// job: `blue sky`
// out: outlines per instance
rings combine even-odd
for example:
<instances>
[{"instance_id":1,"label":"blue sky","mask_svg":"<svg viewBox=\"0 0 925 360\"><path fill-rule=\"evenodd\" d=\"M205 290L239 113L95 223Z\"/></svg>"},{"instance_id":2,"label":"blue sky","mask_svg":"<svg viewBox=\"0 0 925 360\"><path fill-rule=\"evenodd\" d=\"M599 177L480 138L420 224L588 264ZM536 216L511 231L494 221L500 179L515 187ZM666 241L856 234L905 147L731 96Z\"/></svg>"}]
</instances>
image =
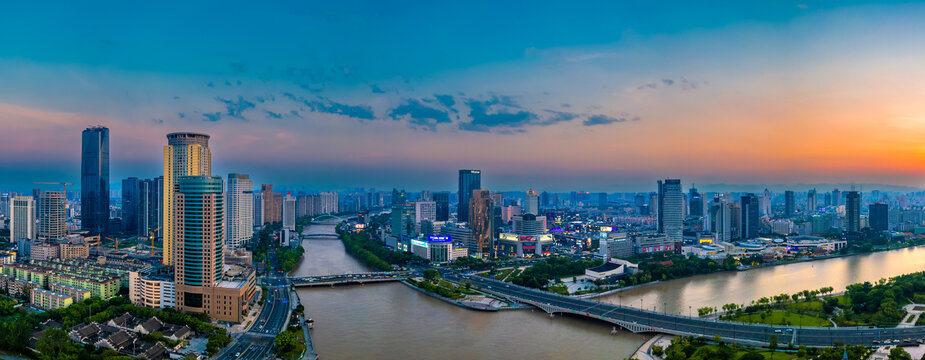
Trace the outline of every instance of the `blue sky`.
<instances>
[{"instance_id":1,"label":"blue sky","mask_svg":"<svg viewBox=\"0 0 925 360\"><path fill-rule=\"evenodd\" d=\"M925 151L917 143L925 113L921 104L925 6L916 3L814 2L697 3L549 2L426 2L342 1L330 2L99 3L5 4L0 14L0 124L13 140L0 145L0 171L23 175L2 181L20 189L31 181L76 180L80 129L98 123L112 128L113 180L129 176L152 177L160 172L160 151L166 133L182 129L212 134L215 172L247 172L259 181L312 189L363 187L453 188L455 168L482 168L497 189L529 188L608 190L647 188L658 178L676 176L702 183L878 182L918 186Z\"/></svg>"}]
</instances>

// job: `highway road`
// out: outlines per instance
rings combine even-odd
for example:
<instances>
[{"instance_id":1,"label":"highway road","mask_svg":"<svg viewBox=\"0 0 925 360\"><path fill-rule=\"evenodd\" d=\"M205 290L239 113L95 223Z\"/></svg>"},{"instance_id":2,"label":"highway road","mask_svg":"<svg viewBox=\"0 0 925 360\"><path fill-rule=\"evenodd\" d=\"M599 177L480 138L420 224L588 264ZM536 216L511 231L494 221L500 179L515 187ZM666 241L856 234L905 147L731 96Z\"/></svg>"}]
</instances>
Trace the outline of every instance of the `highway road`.
<instances>
[{"instance_id":1,"label":"highway road","mask_svg":"<svg viewBox=\"0 0 925 360\"><path fill-rule=\"evenodd\" d=\"M541 306L566 309L571 313L599 319L639 332L654 332L685 335L690 334L708 337L719 335L728 340L743 342L754 342L766 344L771 336L777 336L780 344L792 343L796 345L819 346L832 346L836 342L851 344L876 345L888 340L892 342L908 339L925 339L925 326L906 328L885 328L865 327L831 328L787 326L777 326L720 321L668 314L565 296L475 276L468 276L446 273L444 276L461 280L469 280L475 285L481 285L483 290L496 295L537 303Z\"/></svg>"},{"instance_id":2,"label":"highway road","mask_svg":"<svg viewBox=\"0 0 925 360\"><path fill-rule=\"evenodd\" d=\"M275 336L281 332L290 313L291 304L289 304L289 283L285 275L277 270L277 264L275 252L271 249L267 255L267 264L274 264L271 271L268 267L269 275L262 281L268 288L267 298L261 311L248 331L237 338L216 357L219 359L233 359L248 360L265 359L272 356Z\"/></svg>"}]
</instances>

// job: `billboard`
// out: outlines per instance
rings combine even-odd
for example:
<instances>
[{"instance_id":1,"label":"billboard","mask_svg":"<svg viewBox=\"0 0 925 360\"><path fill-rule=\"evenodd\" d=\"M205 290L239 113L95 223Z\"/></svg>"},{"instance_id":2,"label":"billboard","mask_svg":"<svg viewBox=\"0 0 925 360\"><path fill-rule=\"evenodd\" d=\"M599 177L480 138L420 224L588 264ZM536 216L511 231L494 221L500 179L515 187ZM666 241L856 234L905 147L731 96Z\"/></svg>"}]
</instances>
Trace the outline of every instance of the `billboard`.
<instances>
[{"instance_id":1,"label":"billboard","mask_svg":"<svg viewBox=\"0 0 925 360\"><path fill-rule=\"evenodd\" d=\"M428 242L450 242L452 241L451 236L445 235L429 235L427 239Z\"/></svg>"},{"instance_id":2,"label":"billboard","mask_svg":"<svg viewBox=\"0 0 925 360\"><path fill-rule=\"evenodd\" d=\"M426 242L417 240L411 240L411 244L414 246L417 246L427 248L428 246Z\"/></svg>"}]
</instances>

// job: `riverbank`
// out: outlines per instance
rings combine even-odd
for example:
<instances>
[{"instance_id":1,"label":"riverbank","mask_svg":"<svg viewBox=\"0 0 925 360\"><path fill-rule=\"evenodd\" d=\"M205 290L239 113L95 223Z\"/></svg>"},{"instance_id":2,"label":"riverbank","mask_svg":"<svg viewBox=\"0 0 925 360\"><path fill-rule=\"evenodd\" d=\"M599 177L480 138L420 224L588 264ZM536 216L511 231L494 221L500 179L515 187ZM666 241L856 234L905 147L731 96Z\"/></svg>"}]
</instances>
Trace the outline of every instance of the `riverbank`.
<instances>
[{"instance_id":1,"label":"riverbank","mask_svg":"<svg viewBox=\"0 0 925 360\"><path fill-rule=\"evenodd\" d=\"M411 288L416 290L422 293L454 305L473 310L482 311L487 311L492 312L502 310L526 309L530 307L495 298L488 295L483 295L484 298L487 298L504 303L508 306L494 306L490 303L486 303L473 301L464 301L451 299L435 293L428 291L417 286L406 280L401 280L400 282Z\"/></svg>"}]
</instances>

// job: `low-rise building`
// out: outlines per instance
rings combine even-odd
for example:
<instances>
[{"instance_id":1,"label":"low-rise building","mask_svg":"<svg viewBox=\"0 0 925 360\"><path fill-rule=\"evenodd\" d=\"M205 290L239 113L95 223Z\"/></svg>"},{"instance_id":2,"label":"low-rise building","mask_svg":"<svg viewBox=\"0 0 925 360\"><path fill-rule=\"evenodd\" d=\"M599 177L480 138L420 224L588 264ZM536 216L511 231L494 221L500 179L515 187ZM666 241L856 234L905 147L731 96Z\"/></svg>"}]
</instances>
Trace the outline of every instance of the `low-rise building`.
<instances>
[{"instance_id":1,"label":"low-rise building","mask_svg":"<svg viewBox=\"0 0 925 360\"><path fill-rule=\"evenodd\" d=\"M134 305L155 308L176 307L176 295L174 279L172 274L152 274L135 271L130 273L129 298Z\"/></svg>"},{"instance_id":2,"label":"low-rise building","mask_svg":"<svg viewBox=\"0 0 925 360\"><path fill-rule=\"evenodd\" d=\"M57 258L60 256L60 248L58 244L45 242L40 242L36 241L31 244L30 254L32 259L37 260L47 260Z\"/></svg>"},{"instance_id":3,"label":"low-rise building","mask_svg":"<svg viewBox=\"0 0 925 360\"><path fill-rule=\"evenodd\" d=\"M53 310L67 307L74 303L74 299L72 296L43 289L37 288L33 288L31 291L31 305L38 308L46 310Z\"/></svg>"},{"instance_id":4,"label":"low-rise building","mask_svg":"<svg viewBox=\"0 0 925 360\"><path fill-rule=\"evenodd\" d=\"M498 254L513 257L523 257L548 256L551 252L554 241L553 235L549 234L533 235L522 235L510 233L503 233L499 235L498 244Z\"/></svg>"},{"instance_id":5,"label":"low-rise building","mask_svg":"<svg viewBox=\"0 0 925 360\"><path fill-rule=\"evenodd\" d=\"M11 264L16 262L16 252L10 251L0 251L0 264Z\"/></svg>"},{"instance_id":6,"label":"low-rise building","mask_svg":"<svg viewBox=\"0 0 925 360\"><path fill-rule=\"evenodd\" d=\"M91 291L89 290L73 287L61 284L52 284L49 288L50 291L63 294L69 295L73 297L75 302L82 301L91 298Z\"/></svg>"},{"instance_id":7,"label":"low-rise building","mask_svg":"<svg viewBox=\"0 0 925 360\"><path fill-rule=\"evenodd\" d=\"M629 274L634 274L638 272L638 264L635 264L628 261L617 259L613 259L599 266L585 270L585 275L595 280L611 277L617 277Z\"/></svg>"},{"instance_id":8,"label":"low-rise building","mask_svg":"<svg viewBox=\"0 0 925 360\"><path fill-rule=\"evenodd\" d=\"M634 239L634 253L639 254L669 251L674 251L675 244L664 234L642 234L636 236Z\"/></svg>"}]
</instances>

